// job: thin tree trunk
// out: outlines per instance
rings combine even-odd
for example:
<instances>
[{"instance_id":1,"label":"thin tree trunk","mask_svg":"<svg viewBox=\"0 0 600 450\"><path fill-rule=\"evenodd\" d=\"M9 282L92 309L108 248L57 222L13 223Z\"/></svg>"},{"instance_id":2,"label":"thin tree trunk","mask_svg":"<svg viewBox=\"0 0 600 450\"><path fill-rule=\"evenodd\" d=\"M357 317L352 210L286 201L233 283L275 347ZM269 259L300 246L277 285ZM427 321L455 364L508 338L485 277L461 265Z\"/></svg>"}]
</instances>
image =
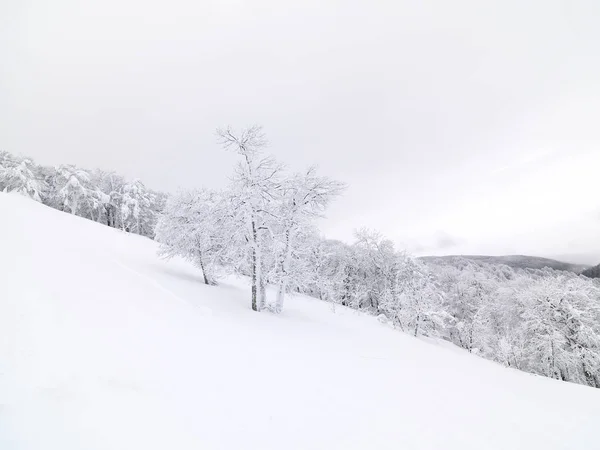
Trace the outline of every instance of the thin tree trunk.
<instances>
[{"instance_id":1,"label":"thin tree trunk","mask_svg":"<svg viewBox=\"0 0 600 450\"><path fill-rule=\"evenodd\" d=\"M253 243L252 248L251 265L252 275L251 298L251 306L253 311L258 311L257 294L258 296L257 288L257 284L259 276L258 271L257 250L256 246L257 242L257 233L256 226L253 220L251 224L252 231L252 235Z\"/></svg>"},{"instance_id":2,"label":"thin tree trunk","mask_svg":"<svg viewBox=\"0 0 600 450\"><path fill-rule=\"evenodd\" d=\"M279 313L282 311L284 302L285 294L287 287L289 267L291 258L291 248L292 234L289 228L286 232L286 244L284 252L280 261L280 266L281 278L278 289L276 299L275 312Z\"/></svg>"},{"instance_id":3,"label":"thin tree trunk","mask_svg":"<svg viewBox=\"0 0 600 450\"><path fill-rule=\"evenodd\" d=\"M414 336L417 337L418 335L420 319L420 313L417 313L416 321L415 323L415 327Z\"/></svg>"},{"instance_id":4,"label":"thin tree trunk","mask_svg":"<svg viewBox=\"0 0 600 450\"><path fill-rule=\"evenodd\" d=\"M277 295L276 299L275 312L279 313L282 311L283 307L285 292L287 285L285 280L281 280L278 287Z\"/></svg>"},{"instance_id":5,"label":"thin tree trunk","mask_svg":"<svg viewBox=\"0 0 600 450\"><path fill-rule=\"evenodd\" d=\"M469 333L469 341L468 352L471 353L472 351L474 338L473 340L473 324L471 324L471 327Z\"/></svg>"},{"instance_id":6,"label":"thin tree trunk","mask_svg":"<svg viewBox=\"0 0 600 450\"><path fill-rule=\"evenodd\" d=\"M262 269L261 272L261 277L260 277L258 285L259 289L259 296L258 301L259 311L264 309L266 305L266 284L264 278L264 276L262 276Z\"/></svg>"},{"instance_id":7,"label":"thin tree trunk","mask_svg":"<svg viewBox=\"0 0 600 450\"><path fill-rule=\"evenodd\" d=\"M204 280L204 282L206 285L210 285L210 284L206 271L201 253L200 251L199 254L199 262L203 276Z\"/></svg>"}]
</instances>

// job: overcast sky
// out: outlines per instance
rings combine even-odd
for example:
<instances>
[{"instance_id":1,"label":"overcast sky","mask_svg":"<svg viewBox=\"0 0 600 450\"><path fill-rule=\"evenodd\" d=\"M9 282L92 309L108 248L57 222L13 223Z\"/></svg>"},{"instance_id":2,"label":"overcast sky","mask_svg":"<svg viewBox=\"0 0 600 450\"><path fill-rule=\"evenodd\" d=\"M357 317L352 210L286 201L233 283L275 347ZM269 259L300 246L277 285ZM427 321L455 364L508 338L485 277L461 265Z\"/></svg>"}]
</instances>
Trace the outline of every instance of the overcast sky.
<instances>
[{"instance_id":1,"label":"overcast sky","mask_svg":"<svg viewBox=\"0 0 600 450\"><path fill-rule=\"evenodd\" d=\"M236 157L217 148L214 129L221 126L263 125L271 144L268 150L294 170L316 163L323 173L348 183L347 193L332 208L322 230L330 237L351 241L353 229L364 226L376 228L416 254L532 254L600 262L600 201L598 193L600 162L600 8L599 0L407 1L271 1L33 0L4 0L0 2L0 149L28 155L44 164L73 163L90 168L114 169L129 177L138 177L154 188L172 191L180 187L223 187Z\"/></svg>"}]
</instances>

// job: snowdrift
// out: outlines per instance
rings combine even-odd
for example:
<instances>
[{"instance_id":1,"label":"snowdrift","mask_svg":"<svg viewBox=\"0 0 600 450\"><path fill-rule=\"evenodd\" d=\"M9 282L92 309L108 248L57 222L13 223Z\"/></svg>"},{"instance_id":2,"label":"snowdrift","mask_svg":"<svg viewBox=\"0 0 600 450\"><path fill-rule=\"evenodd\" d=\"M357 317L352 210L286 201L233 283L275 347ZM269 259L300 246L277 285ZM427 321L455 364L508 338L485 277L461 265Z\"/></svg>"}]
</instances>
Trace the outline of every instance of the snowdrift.
<instances>
[{"instance_id":1,"label":"snowdrift","mask_svg":"<svg viewBox=\"0 0 600 450\"><path fill-rule=\"evenodd\" d=\"M157 257L154 242L63 213L18 196L0 194L0 450L226 449L600 449L600 390L564 383L506 369L448 345L416 339L381 325L376 319L302 296L289 298L282 316L254 313L249 308L249 295L243 281L233 279L217 287L204 286L199 273L183 261L164 262Z\"/></svg>"}]
</instances>

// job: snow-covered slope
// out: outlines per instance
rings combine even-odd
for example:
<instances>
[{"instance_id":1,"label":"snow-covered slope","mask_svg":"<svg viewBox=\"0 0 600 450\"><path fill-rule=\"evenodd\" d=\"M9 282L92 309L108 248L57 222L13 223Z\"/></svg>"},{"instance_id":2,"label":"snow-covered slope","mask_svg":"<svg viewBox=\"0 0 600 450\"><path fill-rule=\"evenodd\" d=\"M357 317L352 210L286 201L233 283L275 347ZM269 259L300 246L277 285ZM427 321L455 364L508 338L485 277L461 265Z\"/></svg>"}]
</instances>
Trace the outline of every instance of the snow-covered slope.
<instances>
[{"instance_id":1,"label":"snow-covered slope","mask_svg":"<svg viewBox=\"0 0 600 450\"><path fill-rule=\"evenodd\" d=\"M290 298L281 317L250 311L247 291L242 281L232 280L218 287L203 286L197 270L181 261L164 262L157 258L155 243L53 210L23 198L0 193L0 450L186 449L560 449L600 449L600 390L550 380L506 369L447 345L415 339L380 324L373 318L305 297Z\"/></svg>"}]
</instances>

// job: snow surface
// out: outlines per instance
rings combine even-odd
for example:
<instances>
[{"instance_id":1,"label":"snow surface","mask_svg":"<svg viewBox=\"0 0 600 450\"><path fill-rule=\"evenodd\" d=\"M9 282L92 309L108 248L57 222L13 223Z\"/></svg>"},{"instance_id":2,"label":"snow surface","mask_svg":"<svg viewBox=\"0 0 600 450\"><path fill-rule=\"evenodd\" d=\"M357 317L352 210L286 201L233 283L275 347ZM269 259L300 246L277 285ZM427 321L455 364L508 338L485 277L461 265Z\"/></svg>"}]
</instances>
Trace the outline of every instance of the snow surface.
<instances>
[{"instance_id":1,"label":"snow surface","mask_svg":"<svg viewBox=\"0 0 600 450\"><path fill-rule=\"evenodd\" d=\"M379 323L375 318L301 296L288 299L282 316L252 312L249 308L249 292L243 280L232 279L218 287L203 286L199 272L183 261L164 262L157 257L154 242L66 214L14 195L0 195L0 450L212 449L600 449L600 390L551 380L504 368L446 344L416 339Z\"/></svg>"}]
</instances>

